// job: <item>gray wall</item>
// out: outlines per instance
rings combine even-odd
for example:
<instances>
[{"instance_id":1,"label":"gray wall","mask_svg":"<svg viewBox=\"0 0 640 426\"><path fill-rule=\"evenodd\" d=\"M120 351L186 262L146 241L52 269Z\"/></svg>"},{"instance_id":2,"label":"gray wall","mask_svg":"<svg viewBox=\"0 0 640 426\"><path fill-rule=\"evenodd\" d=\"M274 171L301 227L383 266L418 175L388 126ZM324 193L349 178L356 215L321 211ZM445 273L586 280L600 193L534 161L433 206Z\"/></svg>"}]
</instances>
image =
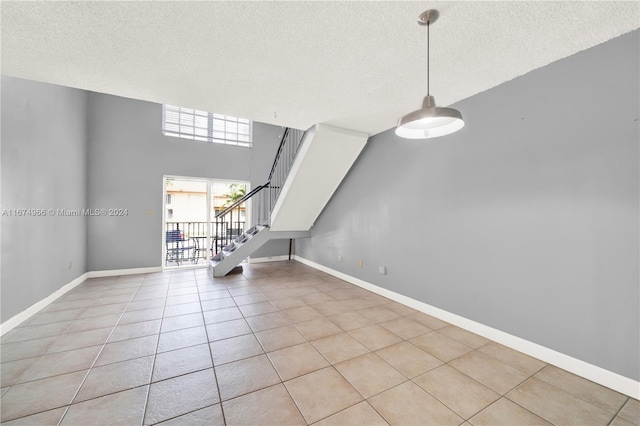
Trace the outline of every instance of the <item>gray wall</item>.
<instances>
[{"instance_id":1,"label":"gray wall","mask_svg":"<svg viewBox=\"0 0 640 426\"><path fill-rule=\"evenodd\" d=\"M88 271L93 271L160 266L163 241L162 220L162 175L174 175L249 181L253 187L266 182L282 131L280 127L254 122L254 148L250 149L188 141L163 136L161 132L161 105L31 81L2 76L2 114L1 147L2 209L36 208L51 209L116 208L128 209L128 217L56 217L48 214L44 217L23 217L1 216L1 322L7 320ZM275 240L261 248L261 257L288 254L288 247Z\"/></svg>"},{"instance_id":2,"label":"gray wall","mask_svg":"<svg viewBox=\"0 0 640 426\"><path fill-rule=\"evenodd\" d=\"M173 175L250 181L252 188L266 182L282 133L281 127L254 122L254 148L250 149L187 140L163 136L161 131L162 105L97 93L89 93L88 203L91 208L115 208L128 209L128 217L90 217L88 226L89 244L88 270L93 271L160 266L164 241L162 222L163 195L162 175ZM263 249L262 256L275 256L285 254L279 244L270 242Z\"/></svg>"},{"instance_id":3,"label":"gray wall","mask_svg":"<svg viewBox=\"0 0 640 426\"><path fill-rule=\"evenodd\" d=\"M1 155L2 209L80 209L86 207L87 189L86 181L87 163L86 157L87 125L87 93L79 90L2 76ZM2 234L1 283L1 322L5 321L86 272L87 234L87 219L83 217L58 217L49 214L43 217L24 216L20 217L3 215L1 219Z\"/></svg>"},{"instance_id":4,"label":"gray wall","mask_svg":"<svg viewBox=\"0 0 640 426\"><path fill-rule=\"evenodd\" d=\"M252 253L251 258L261 258L270 257L289 254L289 239L280 239L276 240L272 240L267 243ZM292 243L292 256L293 254L293 241Z\"/></svg>"},{"instance_id":5,"label":"gray wall","mask_svg":"<svg viewBox=\"0 0 640 426\"><path fill-rule=\"evenodd\" d=\"M456 135L425 141L399 140L391 130L372 137L367 147L312 229L313 239L296 241L296 254L347 274L580 359L636 380L640 379L639 254L639 31L634 32L557 62L456 104L466 119L466 127ZM377 274L378 265L388 266L388 276ZM364 259L364 269L357 268L358 259Z\"/></svg>"}]
</instances>

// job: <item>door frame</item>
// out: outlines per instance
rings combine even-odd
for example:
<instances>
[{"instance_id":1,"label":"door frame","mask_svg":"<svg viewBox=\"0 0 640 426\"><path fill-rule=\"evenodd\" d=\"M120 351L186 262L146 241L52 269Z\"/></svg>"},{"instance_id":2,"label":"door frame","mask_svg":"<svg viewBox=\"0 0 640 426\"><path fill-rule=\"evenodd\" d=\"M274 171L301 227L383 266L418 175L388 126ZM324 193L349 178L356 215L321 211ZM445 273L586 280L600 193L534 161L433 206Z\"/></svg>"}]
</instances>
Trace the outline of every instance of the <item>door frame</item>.
<instances>
[{"instance_id":1,"label":"door frame","mask_svg":"<svg viewBox=\"0 0 640 426\"><path fill-rule=\"evenodd\" d=\"M251 190L251 183L247 181L232 179L215 178L174 175L162 175L162 206L161 239L162 243L161 260L162 270L177 270L203 268L209 266L208 258L203 264L193 264L178 266L167 266L165 261L166 259L166 231L167 211L166 207L167 185L168 179L205 182L207 187L206 200L206 208L207 237L205 240L205 247L211 247L210 237L212 231L211 226L214 210L212 205L213 197L213 183L234 183L245 184L247 193ZM247 221L251 216L251 203L249 202L246 207L245 215Z\"/></svg>"}]
</instances>

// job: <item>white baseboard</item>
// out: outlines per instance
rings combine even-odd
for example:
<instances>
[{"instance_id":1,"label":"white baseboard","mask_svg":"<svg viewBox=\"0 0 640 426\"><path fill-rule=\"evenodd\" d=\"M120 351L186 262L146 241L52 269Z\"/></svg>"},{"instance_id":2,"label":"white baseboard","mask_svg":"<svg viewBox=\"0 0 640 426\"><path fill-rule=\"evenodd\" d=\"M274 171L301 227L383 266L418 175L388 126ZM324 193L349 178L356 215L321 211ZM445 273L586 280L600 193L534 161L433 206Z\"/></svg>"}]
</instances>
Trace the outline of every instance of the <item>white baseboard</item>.
<instances>
[{"instance_id":1,"label":"white baseboard","mask_svg":"<svg viewBox=\"0 0 640 426\"><path fill-rule=\"evenodd\" d=\"M267 257L255 258L249 257L249 264L258 263L272 262L279 261L284 261L289 260L289 255L280 255L278 256L273 256ZM292 254L292 258L293 260L293 256Z\"/></svg>"},{"instance_id":2,"label":"white baseboard","mask_svg":"<svg viewBox=\"0 0 640 426\"><path fill-rule=\"evenodd\" d=\"M62 287L50 295L32 305L31 306L0 324L0 337L22 323L41 310L89 278L96 278L114 276L139 274L161 272L163 267L156 267L136 268L115 270L93 271L87 272Z\"/></svg>"},{"instance_id":3,"label":"white baseboard","mask_svg":"<svg viewBox=\"0 0 640 426\"><path fill-rule=\"evenodd\" d=\"M528 355L548 363L636 399L640 399L640 382L564 354L532 342L427 304L348 275L294 254L293 259L304 264L370 291L442 320Z\"/></svg>"},{"instance_id":4,"label":"white baseboard","mask_svg":"<svg viewBox=\"0 0 640 426\"><path fill-rule=\"evenodd\" d=\"M161 266L156 267L134 268L114 270L91 271L87 273L87 278L97 278L114 276L142 274L160 272L163 270Z\"/></svg>"},{"instance_id":5,"label":"white baseboard","mask_svg":"<svg viewBox=\"0 0 640 426\"><path fill-rule=\"evenodd\" d=\"M87 279L88 273L85 273L60 288L50 295L32 305L26 309L0 324L0 336L1 336L8 332L59 298L83 282Z\"/></svg>"}]
</instances>

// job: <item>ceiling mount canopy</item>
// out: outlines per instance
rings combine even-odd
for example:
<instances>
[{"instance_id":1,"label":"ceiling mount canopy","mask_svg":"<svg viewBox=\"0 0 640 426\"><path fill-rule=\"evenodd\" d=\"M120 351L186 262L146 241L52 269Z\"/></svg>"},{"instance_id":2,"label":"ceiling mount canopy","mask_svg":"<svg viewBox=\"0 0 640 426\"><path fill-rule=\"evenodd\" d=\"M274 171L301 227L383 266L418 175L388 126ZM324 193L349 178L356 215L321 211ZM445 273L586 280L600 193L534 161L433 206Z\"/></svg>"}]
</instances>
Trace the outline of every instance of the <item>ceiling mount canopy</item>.
<instances>
[{"instance_id":1,"label":"ceiling mount canopy","mask_svg":"<svg viewBox=\"0 0 640 426\"><path fill-rule=\"evenodd\" d=\"M418 24L427 27L427 95L424 97L421 109L414 111L404 116L399 121L395 133L402 138L413 139L424 139L437 137L447 135L455 132L461 129L465 125L461 114L458 110L451 108L437 107L435 101L434 97L430 95L429 78L429 27L439 18L439 11L431 9L422 13L418 19Z\"/></svg>"}]
</instances>

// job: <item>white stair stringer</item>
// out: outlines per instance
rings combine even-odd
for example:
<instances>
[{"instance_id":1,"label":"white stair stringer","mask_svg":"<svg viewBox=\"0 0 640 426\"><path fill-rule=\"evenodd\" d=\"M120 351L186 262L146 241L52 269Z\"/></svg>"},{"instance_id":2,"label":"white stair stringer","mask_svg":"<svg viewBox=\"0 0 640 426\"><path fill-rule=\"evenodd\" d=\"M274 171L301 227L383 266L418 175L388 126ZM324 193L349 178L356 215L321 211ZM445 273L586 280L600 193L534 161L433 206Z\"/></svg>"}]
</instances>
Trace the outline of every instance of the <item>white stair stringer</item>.
<instances>
[{"instance_id":1,"label":"white stair stringer","mask_svg":"<svg viewBox=\"0 0 640 426\"><path fill-rule=\"evenodd\" d=\"M223 249L221 253L218 253L210 263L212 271L213 277L220 277L224 276L254 252L268 241L272 239L290 239L310 237L310 231L271 231L270 228L263 226L255 226L250 229L232 243L232 250Z\"/></svg>"},{"instance_id":2,"label":"white stair stringer","mask_svg":"<svg viewBox=\"0 0 640 426\"><path fill-rule=\"evenodd\" d=\"M368 134L323 124L318 124L305 133L292 165L273 208L271 214L270 228L275 231L305 231L310 230L316 220L364 148L368 140Z\"/></svg>"}]
</instances>

